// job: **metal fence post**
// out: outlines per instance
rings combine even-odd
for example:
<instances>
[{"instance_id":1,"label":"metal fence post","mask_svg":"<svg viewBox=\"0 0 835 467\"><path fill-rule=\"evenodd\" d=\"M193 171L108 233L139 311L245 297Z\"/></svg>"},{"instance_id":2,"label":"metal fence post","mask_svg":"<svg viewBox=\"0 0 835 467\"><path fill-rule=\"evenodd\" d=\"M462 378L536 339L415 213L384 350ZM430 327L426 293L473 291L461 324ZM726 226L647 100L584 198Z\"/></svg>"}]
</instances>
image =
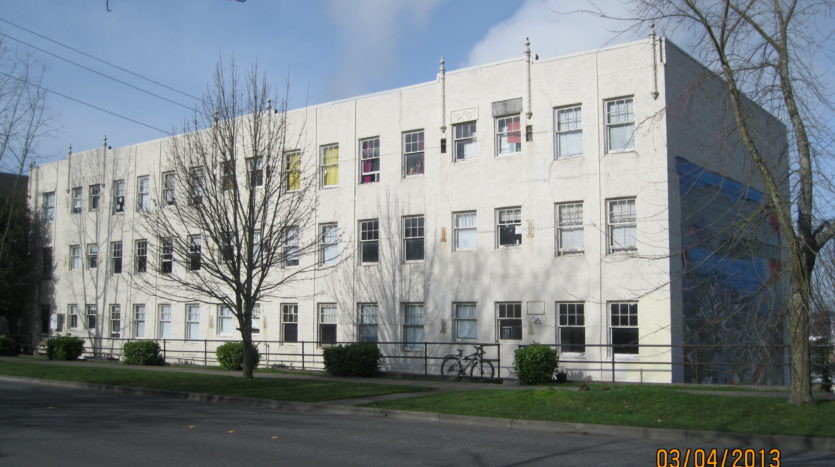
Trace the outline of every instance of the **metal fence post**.
<instances>
[{"instance_id":1,"label":"metal fence post","mask_svg":"<svg viewBox=\"0 0 835 467\"><path fill-rule=\"evenodd\" d=\"M615 354L614 350L612 346L609 347L611 357L612 375L612 382L616 382L615 369Z\"/></svg>"},{"instance_id":2,"label":"metal fence post","mask_svg":"<svg viewBox=\"0 0 835 467\"><path fill-rule=\"evenodd\" d=\"M501 378L501 348L500 344L496 344L497 352L497 378Z\"/></svg>"},{"instance_id":3,"label":"metal fence post","mask_svg":"<svg viewBox=\"0 0 835 467\"><path fill-rule=\"evenodd\" d=\"M302 370L305 370L305 341L302 341L302 355L301 353L302 361Z\"/></svg>"},{"instance_id":4,"label":"metal fence post","mask_svg":"<svg viewBox=\"0 0 835 467\"><path fill-rule=\"evenodd\" d=\"M428 374L428 343L424 341L424 375L427 376Z\"/></svg>"},{"instance_id":5,"label":"metal fence post","mask_svg":"<svg viewBox=\"0 0 835 467\"><path fill-rule=\"evenodd\" d=\"M207 366L207 340L204 339L204 367Z\"/></svg>"},{"instance_id":6,"label":"metal fence post","mask_svg":"<svg viewBox=\"0 0 835 467\"><path fill-rule=\"evenodd\" d=\"M167 360L166 351L166 339L163 339L163 351L162 349L163 355L163 360Z\"/></svg>"}]
</instances>

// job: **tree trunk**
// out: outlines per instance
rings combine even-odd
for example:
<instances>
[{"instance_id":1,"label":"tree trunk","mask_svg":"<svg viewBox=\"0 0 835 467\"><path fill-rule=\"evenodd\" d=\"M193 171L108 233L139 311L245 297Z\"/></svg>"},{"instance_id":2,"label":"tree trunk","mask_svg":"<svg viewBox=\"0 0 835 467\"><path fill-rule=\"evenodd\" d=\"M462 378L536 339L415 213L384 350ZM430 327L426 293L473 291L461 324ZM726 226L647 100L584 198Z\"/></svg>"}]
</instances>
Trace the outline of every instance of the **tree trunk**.
<instances>
[{"instance_id":1,"label":"tree trunk","mask_svg":"<svg viewBox=\"0 0 835 467\"><path fill-rule=\"evenodd\" d=\"M243 355L242 376L243 378L252 379L253 375L255 361L252 349L251 329L248 328L242 331L243 349Z\"/></svg>"},{"instance_id":2,"label":"tree trunk","mask_svg":"<svg viewBox=\"0 0 835 467\"><path fill-rule=\"evenodd\" d=\"M811 390L809 355L809 307L810 301L807 292L810 277L792 277L792 291L790 301L790 315L791 353L790 357L791 365L791 388L789 402L793 404L813 404L814 400Z\"/></svg>"}]
</instances>

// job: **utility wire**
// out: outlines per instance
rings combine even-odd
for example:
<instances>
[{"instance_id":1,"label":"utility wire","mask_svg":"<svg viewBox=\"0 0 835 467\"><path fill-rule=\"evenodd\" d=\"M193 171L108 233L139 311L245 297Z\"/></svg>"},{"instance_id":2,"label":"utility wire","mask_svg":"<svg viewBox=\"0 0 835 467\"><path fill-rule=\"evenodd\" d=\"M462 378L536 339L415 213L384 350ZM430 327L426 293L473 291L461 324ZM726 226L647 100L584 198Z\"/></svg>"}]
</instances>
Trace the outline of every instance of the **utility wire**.
<instances>
[{"instance_id":1,"label":"utility wire","mask_svg":"<svg viewBox=\"0 0 835 467\"><path fill-rule=\"evenodd\" d=\"M103 73L79 63L46 50L21 40L0 31L0 35L1 35L29 47L84 69L139 91L192 111L193 108L173 100L147 90L107 74Z\"/></svg>"},{"instance_id":2,"label":"utility wire","mask_svg":"<svg viewBox=\"0 0 835 467\"><path fill-rule=\"evenodd\" d=\"M170 136L172 134L167 131L128 117L117 113L80 100L31 82L0 70L0 73L8 77L13 78L29 86L33 86L39 89L55 94L64 98L114 116L165 134Z\"/></svg>"},{"instance_id":3,"label":"utility wire","mask_svg":"<svg viewBox=\"0 0 835 467\"><path fill-rule=\"evenodd\" d=\"M103 59L97 57L78 49L24 27L14 23L6 19L0 17L0 21L22 30L65 48L112 67L132 75L185 96L198 101L202 101L201 98L177 89L170 86L127 69Z\"/></svg>"}]
</instances>

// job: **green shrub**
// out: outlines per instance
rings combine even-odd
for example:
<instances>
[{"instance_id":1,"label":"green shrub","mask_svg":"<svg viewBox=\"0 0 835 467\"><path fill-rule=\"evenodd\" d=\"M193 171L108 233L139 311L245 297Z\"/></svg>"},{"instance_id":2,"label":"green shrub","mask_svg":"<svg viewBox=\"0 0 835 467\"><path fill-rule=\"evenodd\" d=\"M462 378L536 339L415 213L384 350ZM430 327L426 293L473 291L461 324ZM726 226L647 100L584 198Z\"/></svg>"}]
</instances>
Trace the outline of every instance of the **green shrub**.
<instances>
[{"instance_id":1,"label":"green shrub","mask_svg":"<svg viewBox=\"0 0 835 467\"><path fill-rule=\"evenodd\" d=\"M75 360L83 353L84 343L82 339L75 337L65 336L67 337L54 337L47 340L47 357L51 360Z\"/></svg>"},{"instance_id":2,"label":"green shrub","mask_svg":"<svg viewBox=\"0 0 835 467\"><path fill-rule=\"evenodd\" d=\"M336 376L358 376L365 377L379 375L382 355L376 344L366 343L355 343L353 344L343 345L325 348L323 352L324 363L326 371Z\"/></svg>"},{"instance_id":3,"label":"green shrub","mask_svg":"<svg viewBox=\"0 0 835 467\"><path fill-rule=\"evenodd\" d=\"M0 355L7 356L14 356L18 354L18 348L13 338L4 335L0 335Z\"/></svg>"},{"instance_id":4,"label":"green shrub","mask_svg":"<svg viewBox=\"0 0 835 467\"><path fill-rule=\"evenodd\" d=\"M157 342L144 340L138 341L131 341L124 344L123 351L124 364L137 365L164 365L164 360L160 352L160 347Z\"/></svg>"},{"instance_id":5,"label":"green shrub","mask_svg":"<svg viewBox=\"0 0 835 467\"><path fill-rule=\"evenodd\" d=\"M217 360L222 368L229 370L241 370L243 367L243 342L229 342L219 346L216 351ZM256 368L260 359L260 355L256 347L252 346L254 361L253 368Z\"/></svg>"},{"instance_id":6,"label":"green shrub","mask_svg":"<svg viewBox=\"0 0 835 467\"><path fill-rule=\"evenodd\" d=\"M518 349L515 353L514 358L514 367L520 384L529 385L546 383L551 382L558 367L558 359L556 350L548 346L535 344Z\"/></svg>"}]
</instances>

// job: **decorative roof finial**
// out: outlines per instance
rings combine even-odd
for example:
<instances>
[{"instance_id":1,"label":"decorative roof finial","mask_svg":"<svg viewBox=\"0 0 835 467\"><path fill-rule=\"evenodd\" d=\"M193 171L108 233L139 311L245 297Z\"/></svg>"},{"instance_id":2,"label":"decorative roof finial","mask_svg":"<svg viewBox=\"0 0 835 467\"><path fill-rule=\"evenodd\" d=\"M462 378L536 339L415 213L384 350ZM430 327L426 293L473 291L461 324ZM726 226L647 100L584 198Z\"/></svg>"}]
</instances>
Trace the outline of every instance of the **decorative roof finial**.
<instances>
[{"instance_id":1,"label":"decorative roof finial","mask_svg":"<svg viewBox=\"0 0 835 467\"><path fill-rule=\"evenodd\" d=\"M108 147L108 143L106 134L105 133L103 140L103 145L106 149Z\"/></svg>"},{"instance_id":2,"label":"decorative roof finial","mask_svg":"<svg viewBox=\"0 0 835 467\"><path fill-rule=\"evenodd\" d=\"M655 27L655 23L650 23L650 30L649 35L650 39L654 40L656 36Z\"/></svg>"},{"instance_id":3,"label":"decorative roof finial","mask_svg":"<svg viewBox=\"0 0 835 467\"><path fill-rule=\"evenodd\" d=\"M267 102L267 111L272 110L273 106L272 104L272 100L270 97Z\"/></svg>"},{"instance_id":4,"label":"decorative roof finial","mask_svg":"<svg viewBox=\"0 0 835 467\"><path fill-rule=\"evenodd\" d=\"M445 68L445 60L443 56L441 56L439 63L439 72L441 73L445 73L446 69Z\"/></svg>"},{"instance_id":5,"label":"decorative roof finial","mask_svg":"<svg viewBox=\"0 0 835 467\"><path fill-rule=\"evenodd\" d=\"M525 47L525 51L524 52L527 57L530 58L531 53L530 46L530 41L529 37L526 37Z\"/></svg>"},{"instance_id":6,"label":"decorative roof finial","mask_svg":"<svg viewBox=\"0 0 835 467\"><path fill-rule=\"evenodd\" d=\"M72 144L69 144L68 147L68 156L72 154Z\"/></svg>"}]
</instances>

